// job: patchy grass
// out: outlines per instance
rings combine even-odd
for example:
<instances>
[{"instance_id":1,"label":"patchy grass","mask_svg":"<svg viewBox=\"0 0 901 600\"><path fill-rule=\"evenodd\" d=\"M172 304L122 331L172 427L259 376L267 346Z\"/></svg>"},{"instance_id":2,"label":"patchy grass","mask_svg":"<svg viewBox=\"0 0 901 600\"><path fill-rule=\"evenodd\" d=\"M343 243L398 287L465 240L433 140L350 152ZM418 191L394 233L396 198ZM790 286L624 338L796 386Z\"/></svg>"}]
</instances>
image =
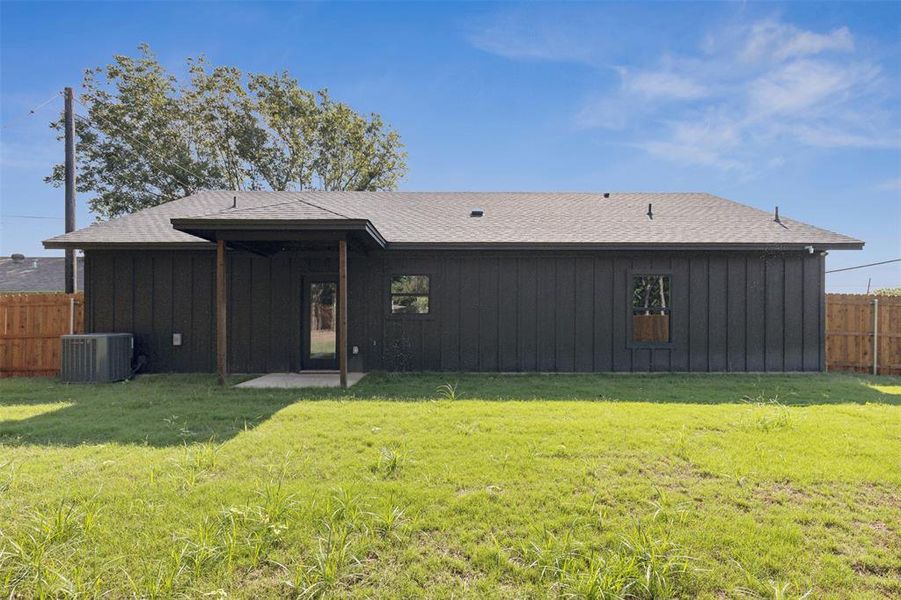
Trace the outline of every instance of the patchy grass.
<instances>
[{"instance_id":1,"label":"patchy grass","mask_svg":"<svg viewBox=\"0 0 901 600\"><path fill-rule=\"evenodd\" d=\"M218 388L209 376L146 376L130 383L72 387L46 380L0 379L0 597L233 595L240 597L428 597L709 598L892 597L901 591L901 379L844 376L504 376L452 375L372 375L350 390L242 390Z\"/></svg>"}]
</instances>

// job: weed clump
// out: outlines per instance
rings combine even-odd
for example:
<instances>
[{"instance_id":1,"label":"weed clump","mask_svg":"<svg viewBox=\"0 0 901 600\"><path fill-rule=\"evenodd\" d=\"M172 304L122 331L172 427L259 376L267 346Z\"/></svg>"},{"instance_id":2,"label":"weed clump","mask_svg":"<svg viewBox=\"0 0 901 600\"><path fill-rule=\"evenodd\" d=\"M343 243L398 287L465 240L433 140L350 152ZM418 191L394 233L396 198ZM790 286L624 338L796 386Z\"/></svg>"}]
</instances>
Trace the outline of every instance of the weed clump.
<instances>
[{"instance_id":1,"label":"weed clump","mask_svg":"<svg viewBox=\"0 0 901 600\"><path fill-rule=\"evenodd\" d=\"M787 406L780 402L778 395L768 399L761 394L754 398L746 396L742 399L748 406L748 410L740 421L741 426L747 429L754 429L765 432L770 432L789 428L792 424L792 416Z\"/></svg>"},{"instance_id":2,"label":"weed clump","mask_svg":"<svg viewBox=\"0 0 901 600\"><path fill-rule=\"evenodd\" d=\"M92 503L82 504L68 500L63 500L49 510L37 510L30 513L28 524L20 531L12 535L0 530L0 589L7 590L11 598L18 597L20 593L37 597L52 597L89 595L96 590L102 575L91 575L76 567L68 576L63 574L63 566L69 564L93 529L96 521L97 510Z\"/></svg>"},{"instance_id":3,"label":"weed clump","mask_svg":"<svg viewBox=\"0 0 901 600\"><path fill-rule=\"evenodd\" d=\"M458 397L457 391L458 385L457 381L452 384L448 382L441 385L436 388L436 391L440 399L448 401L456 401Z\"/></svg>"},{"instance_id":4,"label":"weed clump","mask_svg":"<svg viewBox=\"0 0 901 600\"><path fill-rule=\"evenodd\" d=\"M382 446L379 451L379 456L376 462L370 466L370 470L384 479L390 479L398 476L407 459L406 455L401 450Z\"/></svg>"}]
</instances>

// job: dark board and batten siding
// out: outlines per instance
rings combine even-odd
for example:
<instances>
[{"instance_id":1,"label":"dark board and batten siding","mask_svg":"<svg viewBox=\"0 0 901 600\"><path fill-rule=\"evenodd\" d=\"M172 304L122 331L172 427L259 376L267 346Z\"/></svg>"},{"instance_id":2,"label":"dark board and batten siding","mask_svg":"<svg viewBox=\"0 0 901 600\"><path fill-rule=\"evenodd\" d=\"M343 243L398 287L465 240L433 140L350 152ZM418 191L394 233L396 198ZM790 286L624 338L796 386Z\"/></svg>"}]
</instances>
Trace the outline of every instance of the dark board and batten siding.
<instances>
[{"instance_id":1,"label":"dark board and batten siding","mask_svg":"<svg viewBox=\"0 0 901 600\"><path fill-rule=\"evenodd\" d=\"M135 334L136 354L146 355L148 371L210 372L215 369L215 252L169 251L139 252L86 252L86 328L93 332L131 332ZM335 271L337 258L320 254L279 253L270 259L244 252L230 252L228 259L228 293L229 369L233 372L275 372L301 369L301 278ZM182 333L182 346L172 346L172 333Z\"/></svg>"},{"instance_id":2,"label":"dark board and batten siding","mask_svg":"<svg viewBox=\"0 0 901 600\"><path fill-rule=\"evenodd\" d=\"M349 345L360 348L351 367L366 370L519 371L810 371L823 369L824 309L823 256L803 253L698 252L694 253L534 252L445 252L377 252L349 255ZM149 371L212 371L214 367L214 265L212 252L88 252L86 261L87 325L90 331L134 331L139 351L147 355ZM234 372L269 372L301 369L301 292L303 278L333 274L337 258L329 253L282 252L269 259L243 252L229 252L229 364ZM672 280L672 346L665 348L630 348L628 290L632 272L671 274ZM427 316L389 315L388 281L396 274L428 274L431 282L431 314ZM171 346L171 333L183 333L183 347Z\"/></svg>"},{"instance_id":3,"label":"dark board and batten siding","mask_svg":"<svg viewBox=\"0 0 901 600\"><path fill-rule=\"evenodd\" d=\"M823 369L822 256L799 253L710 253L651 254L583 253L557 254L447 253L401 256L385 253L369 260L366 297L380 306L368 306L367 331L350 331L353 339L367 338L373 350L382 338L379 331L388 309L383 283L393 274L422 273L432 276L432 315L428 318L387 317L391 327L380 352L368 353L365 364L370 370L561 371L790 371ZM672 274L672 346L668 348L630 348L628 341L628 285L631 272ZM422 340L438 343L438 352L419 345Z\"/></svg>"},{"instance_id":4,"label":"dark board and batten siding","mask_svg":"<svg viewBox=\"0 0 901 600\"><path fill-rule=\"evenodd\" d=\"M85 262L86 332L130 332L135 334L136 354L146 355L148 367L153 371L209 372L214 369L215 336L214 321L214 254L210 252L87 252ZM173 332L183 332L183 345L177 348L172 345Z\"/></svg>"}]
</instances>

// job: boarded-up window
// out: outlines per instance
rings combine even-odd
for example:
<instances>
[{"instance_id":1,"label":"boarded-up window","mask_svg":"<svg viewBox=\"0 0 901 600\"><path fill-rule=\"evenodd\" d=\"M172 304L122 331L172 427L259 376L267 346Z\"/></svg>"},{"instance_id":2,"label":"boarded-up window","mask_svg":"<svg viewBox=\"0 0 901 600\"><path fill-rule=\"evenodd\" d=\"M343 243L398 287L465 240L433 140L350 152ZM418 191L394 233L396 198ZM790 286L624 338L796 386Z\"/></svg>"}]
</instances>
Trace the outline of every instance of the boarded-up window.
<instances>
[{"instance_id":1,"label":"boarded-up window","mask_svg":"<svg viewBox=\"0 0 901 600\"><path fill-rule=\"evenodd\" d=\"M429 314L429 303L430 283L428 275L401 275L392 277L390 293L391 309L392 314Z\"/></svg>"},{"instance_id":2,"label":"boarded-up window","mask_svg":"<svg viewBox=\"0 0 901 600\"><path fill-rule=\"evenodd\" d=\"M669 275L635 275L632 280L631 308L632 328L632 341L647 343L667 343L671 341L670 334L671 307L670 298L671 291Z\"/></svg>"}]
</instances>

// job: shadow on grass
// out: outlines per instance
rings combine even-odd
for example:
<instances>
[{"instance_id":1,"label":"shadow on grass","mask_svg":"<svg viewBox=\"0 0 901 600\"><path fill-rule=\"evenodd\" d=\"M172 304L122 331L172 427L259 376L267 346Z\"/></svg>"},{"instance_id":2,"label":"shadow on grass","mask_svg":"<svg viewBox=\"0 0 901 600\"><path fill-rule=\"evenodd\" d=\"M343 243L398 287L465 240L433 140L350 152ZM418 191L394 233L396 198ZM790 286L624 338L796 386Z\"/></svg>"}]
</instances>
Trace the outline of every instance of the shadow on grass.
<instances>
[{"instance_id":1,"label":"shadow on grass","mask_svg":"<svg viewBox=\"0 0 901 600\"><path fill-rule=\"evenodd\" d=\"M171 446L212 440L222 442L269 419L274 413L296 401L299 396L296 389L292 393L264 390L239 390L217 386L214 377L203 375L165 375L143 376L129 382L92 385L67 385L48 379L0 379L0 444L33 444L66 446L103 443L144 444L152 446ZM23 418L30 411L35 414Z\"/></svg>"},{"instance_id":2,"label":"shadow on grass","mask_svg":"<svg viewBox=\"0 0 901 600\"><path fill-rule=\"evenodd\" d=\"M268 390L220 388L212 375L147 375L130 382L98 385L67 385L48 379L0 379L0 444L15 445L35 444L69 446L83 444L113 443L167 446L214 440L220 443L261 424L281 409L297 401L342 400L423 401L441 399L438 387L446 383L455 384L458 400L558 400L706 404L728 404L775 399L784 405L857 404L872 403L901 405L901 378L878 378L844 375L533 375L464 374L458 373L394 374L372 373L349 390L323 389Z\"/></svg>"},{"instance_id":3,"label":"shadow on grass","mask_svg":"<svg viewBox=\"0 0 901 600\"><path fill-rule=\"evenodd\" d=\"M441 397L436 388L445 384L455 385L458 399L505 400L575 400L627 402L706 404L731 404L751 401L776 399L784 405L855 404L875 403L901 405L901 390L893 393L901 383L901 377L873 377L842 374L706 374L497 374L443 373L411 374L377 373L369 375L349 391L349 395L359 399L377 398L395 400L435 399Z\"/></svg>"}]
</instances>

